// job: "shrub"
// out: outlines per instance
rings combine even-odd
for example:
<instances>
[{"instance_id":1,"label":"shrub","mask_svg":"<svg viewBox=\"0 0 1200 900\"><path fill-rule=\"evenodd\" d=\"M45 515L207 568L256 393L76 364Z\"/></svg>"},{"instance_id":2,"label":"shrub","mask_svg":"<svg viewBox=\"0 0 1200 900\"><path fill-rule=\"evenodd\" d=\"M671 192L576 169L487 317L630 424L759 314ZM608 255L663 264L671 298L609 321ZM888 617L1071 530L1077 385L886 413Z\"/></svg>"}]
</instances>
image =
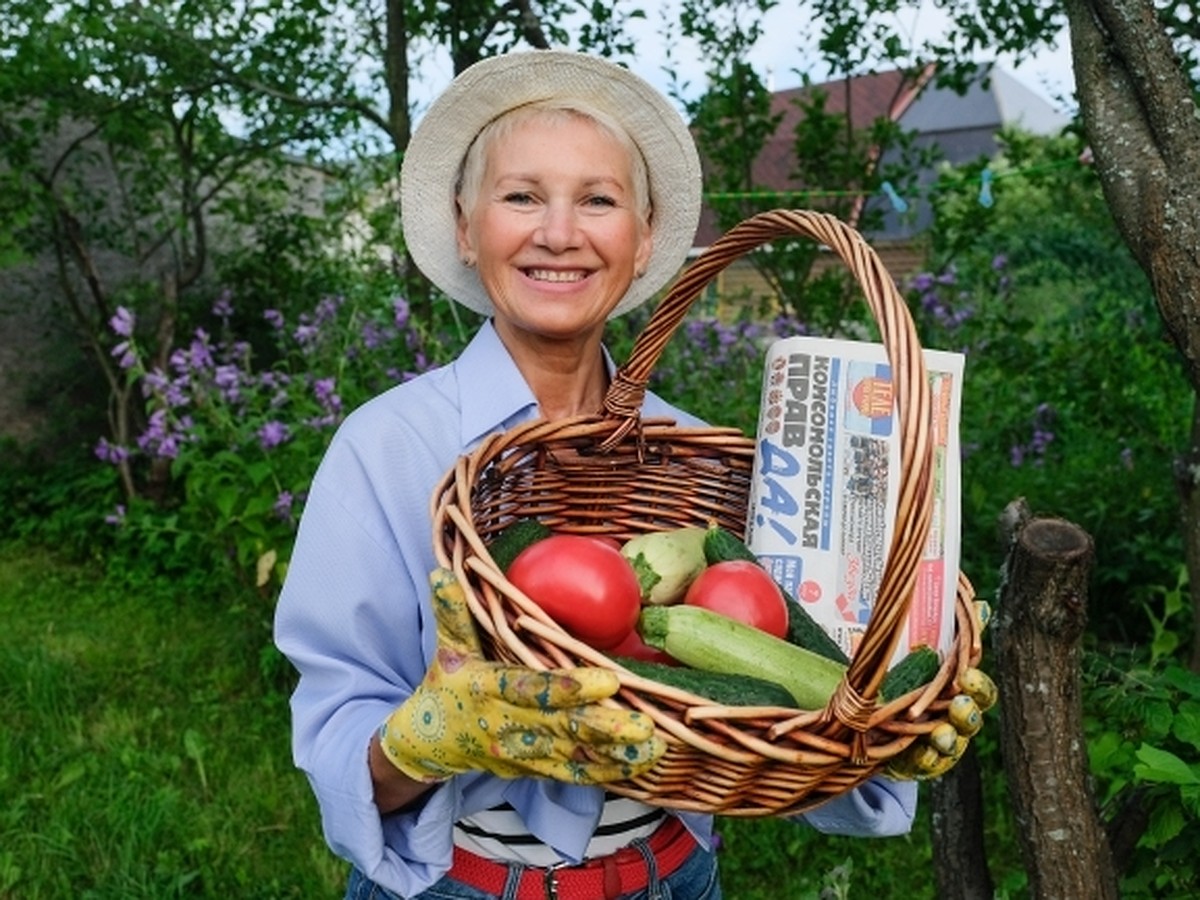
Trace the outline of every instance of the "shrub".
<instances>
[{"instance_id":1,"label":"shrub","mask_svg":"<svg viewBox=\"0 0 1200 900\"><path fill-rule=\"evenodd\" d=\"M278 309L264 311L273 345L260 351L232 332L233 297L223 292L212 307L212 331L197 327L189 344L173 352L165 369L148 364L139 345L135 317L122 307L110 322L117 339L112 351L129 378L140 385L146 402L147 424L132 446L118 446L101 437L94 450L100 459L128 471L137 490L107 514L106 521L120 533L119 546L165 570L194 571L208 562L266 590L279 586L309 482L334 430L348 412L366 399L448 358L462 341L448 330L414 321L403 298L364 281L342 294L322 296L313 307L289 321Z\"/></svg>"}]
</instances>

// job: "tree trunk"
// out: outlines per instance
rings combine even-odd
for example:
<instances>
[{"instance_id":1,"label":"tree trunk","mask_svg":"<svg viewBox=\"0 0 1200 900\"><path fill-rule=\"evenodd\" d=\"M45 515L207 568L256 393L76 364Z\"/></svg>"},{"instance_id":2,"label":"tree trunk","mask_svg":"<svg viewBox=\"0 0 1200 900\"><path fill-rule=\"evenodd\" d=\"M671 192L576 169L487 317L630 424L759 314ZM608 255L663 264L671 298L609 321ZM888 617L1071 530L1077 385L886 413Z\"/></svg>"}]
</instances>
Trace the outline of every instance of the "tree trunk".
<instances>
[{"instance_id":1,"label":"tree trunk","mask_svg":"<svg viewBox=\"0 0 1200 900\"><path fill-rule=\"evenodd\" d=\"M996 894L988 865L984 838L982 790L980 771L975 745L971 744L961 760L944 776L933 781L930 786L933 836L933 859L939 900L991 900Z\"/></svg>"},{"instance_id":2,"label":"tree trunk","mask_svg":"<svg viewBox=\"0 0 1200 900\"><path fill-rule=\"evenodd\" d=\"M1063 520L1034 518L1017 531L1008 557L993 634L1000 697L1001 747L1025 865L1030 880L1030 896L1036 900L1116 900L1118 883L1106 835L1091 790L1083 733L1080 676L1081 640L1085 628L1088 581L1094 560L1093 540L1082 529Z\"/></svg>"},{"instance_id":3,"label":"tree trunk","mask_svg":"<svg viewBox=\"0 0 1200 900\"><path fill-rule=\"evenodd\" d=\"M1063 0L1068 19L1077 96L1106 200L1124 239L1150 281L1167 334L1179 350L1190 385L1200 401L1200 259L1194 251L1200 243L1200 221L1194 213L1200 198L1200 121L1196 116L1192 82L1152 0ZM1193 411L1192 441L1182 456L1176 476L1182 492L1183 534L1193 608L1200 616L1200 477L1196 415ZM1200 628L1195 632L1190 667L1200 672Z\"/></svg>"}]
</instances>

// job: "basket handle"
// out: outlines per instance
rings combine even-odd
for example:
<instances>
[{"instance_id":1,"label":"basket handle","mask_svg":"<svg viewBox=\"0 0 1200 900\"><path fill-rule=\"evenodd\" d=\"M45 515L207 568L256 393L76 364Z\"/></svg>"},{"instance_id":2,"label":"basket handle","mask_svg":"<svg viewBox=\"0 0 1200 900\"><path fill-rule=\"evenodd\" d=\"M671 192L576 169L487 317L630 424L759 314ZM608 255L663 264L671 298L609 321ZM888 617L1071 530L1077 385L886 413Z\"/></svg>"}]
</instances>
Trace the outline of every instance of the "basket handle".
<instances>
[{"instance_id":1,"label":"basket handle","mask_svg":"<svg viewBox=\"0 0 1200 900\"><path fill-rule=\"evenodd\" d=\"M857 231L831 215L812 211L778 209L747 218L715 241L677 278L638 337L627 362L619 369L605 398L605 414L619 421L612 442L636 429L649 377L664 348L705 286L737 257L775 238L801 236L818 240L836 252L860 284L880 332L892 370L901 450L901 470L895 526L875 606L862 641L852 660L844 685L851 693L830 702L834 715L843 721L861 721L861 711L875 698L897 644L916 584L917 572L932 517L931 487L932 447L930 428L932 400L924 360L912 317L892 278L876 254Z\"/></svg>"}]
</instances>

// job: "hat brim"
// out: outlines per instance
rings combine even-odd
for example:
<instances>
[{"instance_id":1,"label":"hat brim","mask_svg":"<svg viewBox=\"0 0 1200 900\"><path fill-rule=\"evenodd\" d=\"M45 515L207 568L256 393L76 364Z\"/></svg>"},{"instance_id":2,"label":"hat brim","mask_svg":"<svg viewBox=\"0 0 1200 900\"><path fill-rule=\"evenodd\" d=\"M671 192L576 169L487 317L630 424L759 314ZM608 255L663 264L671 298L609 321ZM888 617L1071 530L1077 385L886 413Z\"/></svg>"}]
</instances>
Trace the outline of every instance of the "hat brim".
<instances>
[{"instance_id":1,"label":"hat brim","mask_svg":"<svg viewBox=\"0 0 1200 900\"><path fill-rule=\"evenodd\" d=\"M643 155L648 173L652 211L652 253L643 276L634 281L611 315L616 316L645 302L676 275L693 246L701 205L701 168L695 144L679 112L654 87L630 71L604 59L570 51L537 50L487 58L463 71L427 110L406 149L401 172L401 214L407 248L417 266L440 289L455 301L488 316L493 305L476 273L459 260L456 238L455 187L461 164L471 143L486 124L507 112L528 104L551 100L578 100L608 114L622 124Z\"/></svg>"}]
</instances>

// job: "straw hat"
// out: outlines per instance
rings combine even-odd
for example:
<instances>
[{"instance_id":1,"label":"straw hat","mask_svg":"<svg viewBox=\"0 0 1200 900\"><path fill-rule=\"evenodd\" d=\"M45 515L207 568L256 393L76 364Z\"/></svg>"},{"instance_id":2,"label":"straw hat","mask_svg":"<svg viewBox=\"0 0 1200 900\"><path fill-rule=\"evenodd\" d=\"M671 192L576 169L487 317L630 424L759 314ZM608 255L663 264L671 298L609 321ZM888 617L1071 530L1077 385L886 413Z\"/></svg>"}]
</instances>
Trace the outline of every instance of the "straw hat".
<instances>
[{"instance_id":1,"label":"straw hat","mask_svg":"<svg viewBox=\"0 0 1200 900\"><path fill-rule=\"evenodd\" d=\"M405 152L401 177L402 222L409 252L427 277L454 300L485 315L492 312L492 304L476 274L460 262L456 241L455 185L463 159L471 143L486 123L520 106L546 100L578 100L611 115L627 132L643 154L649 179L652 211L653 250L644 276L635 280L612 314L621 314L645 302L677 273L693 243L699 217L701 194L701 169L695 144L679 112L652 86L628 70L603 59L571 51L537 50L486 58L462 72L434 102L423 117Z\"/></svg>"}]
</instances>

